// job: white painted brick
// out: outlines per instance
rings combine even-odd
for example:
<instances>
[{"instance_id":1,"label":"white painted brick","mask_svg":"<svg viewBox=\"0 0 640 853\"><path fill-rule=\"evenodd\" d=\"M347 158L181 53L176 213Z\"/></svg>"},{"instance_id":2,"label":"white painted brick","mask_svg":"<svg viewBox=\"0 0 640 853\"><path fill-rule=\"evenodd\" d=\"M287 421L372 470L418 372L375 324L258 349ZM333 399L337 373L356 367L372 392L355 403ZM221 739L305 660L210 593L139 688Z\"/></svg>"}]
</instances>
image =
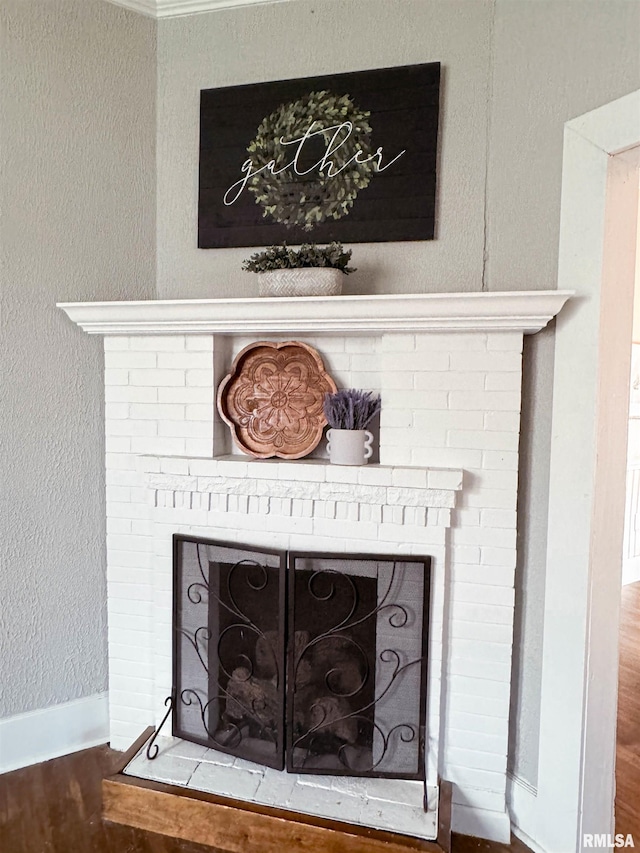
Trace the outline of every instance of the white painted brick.
<instances>
[{"instance_id":1,"label":"white painted brick","mask_svg":"<svg viewBox=\"0 0 640 853\"><path fill-rule=\"evenodd\" d=\"M463 480L463 476L462 471L458 470L434 469L429 469L427 472L427 486L431 489L447 489L458 490L462 488Z\"/></svg>"},{"instance_id":2,"label":"white painted brick","mask_svg":"<svg viewBox=\"0 0 640 853\"><path fill-rule=\"evenodd\" d=\"M385 389L392 391L402 390L406 391L414 389L414 374L409 372L389 371L385 371L383 383Z\"/></svg>"},{"instance_id":3,"label":"white painted brick","mask_svg":"<svg viewBox=\"0 0 640 853\"><path fill-rule=\"evenodd\" d=\"M508 725L509 705L508 701L501 698L480 697L473 695L461 695L449 689L448 697L449 715L455 712L463 712L480 714L497 720L504 719Z\"/></svg>"},{"instance_id":4,"label":"white painted brick","mask_svg":"<svg viewBox=\"0 0 640 853\"><path fill-rule=\"evenodd\" d=\"M145 505L135 505L127 503L107 502L107 516L110 518L129 518L131 519L148 517L149 508Z\"/></svg>"},{"instance_id":5,"label":"white painted brick","mask_svg":"<svg viewBox=\"0 0 640 853\"><path fill-rule=\"evenodd\" d=\"M412 464L429 468L434 467L477 469L481 468L482 456L482 451L477 450L439 447L429 448L413 447L409 450Z\"/></svg>"},{"instance_id":6,"label":"white painted brick","mask_svg":"<svg viewBox=\"0 0 640 853\"><path fill-rule=\"evenodd\" d=\"M213 370L199 369L191 369L186 371L186 386L211 386L213 383Z\"/></svg>"},{"instance_id":7,"label":"white painted brick","mask_svg":"<svg viewBox=\"0 0 640 853\"><path fill-rule=\"evenodd\" d=\"M409 408L401 409L395 409L387 408L382 410L380 418L381 425L381 429L388 427L408 428L412 426L413 422L413 413Z\"/></svg>"},{"instance_id":8,"label":"white painted brick","mask_svg":"<svg viewBox=\"0 0 640 853\"><path fill-rule=\"evenodd\" d=\"M127 419L125 420L107 420L106 425L106 435L119 436L123 435L130 436L157 435L157 422L153 421L142 421Z\"/></svg>"},{"instance_id":9,"label":"white painted brick","mask_svg":"<svg viewBox=\"0 0 640 853\"><path fill-rule=\"evenodd\" d=\"M443 447L446 443L446 433L445 429L417 428L410 430L387 427L381 435L381 445L388 446L398 446L400 447L409 445L412 448L429 447Z\"/></svg>"},{"instance_id":10,"label":"white painted brick","mask_svg":"<svg viewBox=\"0 0 640 853\"><path fill-rule=\"evenodd\" d=\"M123 502L129 502L131 499L131 490L129 487L119 486L107 485L105 490L106 494L106 499L110 501Z\"/></svg>"},{"instance_id":11,"label":"white painted brick","mask_svg":"<svg viewBox=\"0 0 640 853\"><path fill-rule=\"evenodd\" d=\"M159 424L159 429L158 431L160 436L190 438L212 438L213 430L212 424L202 421L178 421L162 420Z\"/></svg>"},{"instance_id":12,"label":"white painted brick","mask_svg":"<svg viewBox=\"0 0 640 853\"><path fill-rule=\"evenodd\" d=\"M494 642L482 639L469 639L457 638L455 644L455 657L458 659L463 659L467 661L479 661L491 664L495 663L504 664L510 666L511 658L511 642L504 643ZM481 677L481 672L477 670L473 677ZM509 672L507 678L511 677Z\"/></svg>"},{"instance_id":13,"label":"white painted brick","mask_svg":"<svg viewBox=\"0 0 640 853\"><path fill-rule=\"evenodd\" d=\"M460 601L454 601L451 610L451 615L454 620L468 621L480 623L485 622L490 623L512 625L513 608L504 606Z\"/></svg>"},{"instance_id":14,"label":"white painted brick","mask_svg":"<svg viewBox=\"0 0 640 853\"><path fill-rule=\"evenodd\" d=\"M380 457L381 463L392 466L395 465L411 465L412 459L411 449L406 446L401 447L385 446L381 445L380 450Z\"/></svg>"},{"instance_id":15,"label":"white painted brick","mask_svg":"<svg viewBox=\"0 0 640 853\"><path fill-rule=\"evenodd\" d=\"M448 401L448 392L444 391L416 390L411 396L411 407L415 410L427 409L432 410L445 410L449 408ZM401 409L406 407L407 403L407 396L406 391L398 390L389 390L382 393L382 407L389 406L395 409ZM416 387L417 387L420 376L419 374L416 378Z\"/></svg>"},{"instance_id":16,"label":"white painted brick","mask_svg":"<svg viewBox=\"0 0 640 853\"><path fill-rule=\"evenodd\" d=\"M487 344L488 350L497 350L502 351L511 350L515 352L521 352L523 345L523 335L519 332L492 332L488 335Z\"/></svg>"},{"instance_id":17,"label":"white painted brick","mask_svg":"<svg viewBox=\"0 0 640 853\"><path fill-rule=\"evenodd\" d=\"M487 546L515 550L516 540L516 530L513 528L492 528L480 525L479 527L456 528L455 541L456 546L463 545L472 545Z\"/></svg>"},{"instance_id":18,"label":"white painted brick","mask_svg":"<svg viewBox=\"0 0 640 853\"><path fill-rule=\"evenodd\" d=\"M118 336L104 335L104 348L105 352L112 351L129 350L130 336Z\"/></svg>"},{"instance_id":19,"label":"white painted brick","mask_svg":"<svg viewBox=\"0 0 640 853\"><path fill-rule=\"evenodd\" d=\"M189 474L204 477L216 476L218 472L218 459L189 459L188 464Z\"/></svg>"},{"instance_id":20,"label":"white painted brick","mask_svg":"<svg viewBox=\"0 0 640 853\"><path fill-rule=\"evenodd\" d=\"M212 420L214 412L214 393L212 387L191 387L164 387L158 388L158 402L163 403L180 403L189 406L206 406L208 411L208 418Z\"/></svg>"},{"instance_id":21,"label":"white painted brick","mask_svg":"<svg viewBox=\"0 0 640 853\"><path fill-rule=\"evenodd\" d=\"M376 392L380 390L380 374L376 371L351 371L350 377L352 386L361 389Z\"/></svg>"},{"instance_id":22,"label":"white painted brick","mask_svg":"<svg viewBox=\"0 0 640 853\"><path fill-rule=\"evenodd\" d=\"M463 492L462 499L462 505L468 507L506 509L516 510L517 495L515 491L500 489L485 489L477 492L467 494Z\"/></svg>"},{"instance_id":23,"label":"white painted brick","mask_svg":"<svg viewBox=\"0 0 640 853\"><path fill-rule=\"evenodd\" d=\"M135 459L131 454L119 453L113 453L109 452L105 454L106 467L114 469L129 470L135 470Z\"/></svg>"},{"instance_id":24,"label":"white painted brick","mask_svg":"<svg viewBox=\"0 0 640 853\"><path fill-rule=\"evenodd\" d=\"M484 430L507 431L515 433L519 433L520 427L520 412L486 412L484 415Z\"/></svg>"},{"instance_id":25,"label":"white painted brick","mask_svg":"<svg viewBox=\"0 0 640 853\"><path fill-rule=\"evenodd\" d=\"M213 370L212 354L208 352L186 351L184 352L174 352L170 353L158 352L157 363L158 368L175 370L202 369Z\"/></svg>"},{"instance_id":26,"label":"white painted brick","mask_svg":"<svg viewBox=\"0 0 640 853\"><path fill-rule=\"evenodd\" d=\"M518 433L510 432L501 432L484 430L480 431L470 430L452 430L447 433L447 445L454 448L477 449L493 452L500 451L499 456L508 459L510 455L502 451L512 451L516 453L516 463L519 438ZM488 453L489 460L493 457ZM485 466L483 456L483 468Z\"/></svg>"},{"instance_id":27,"label":"white painted brick","mask_svg":"<svg viewBox=\"0 0 640 853\"><path fill-rule=\"evenodd\" d=\"M278 465L277 475L279 479L284 480L311 482L325 482L326 465L316 465L309 463L298 462L300 463L282 463Z\"/></svg>"},{"instance_id":28,"label":"white painted brick","mask_svg":"<svg viewBox=\"0 0 640 853\"><path fill-rule=\"evenodd\" d=\"M152 352L148 352L142 353L127 351L122 352L118 351L110 352L105 352L105 369L128 369L155 368L157 364L156 354Z\"/></svg>"},{"instance_id":29,"label":"white painted brick","mask_svg":"<svg viewBox=\"0 0 640 853\"><path fill-rule=\"evenodd\" d=\"M129 417L130 412L129 405L130 404L118 402L105 402L105 420L123 420Z\"/></svg>"},{"instance_id":30,"label":"white painted brick","mask_svg":"<svg viewBox=\"0 0 640 853\"><path fill-rule=\"evenodd\" d=\"M132 337L130 341L130 349L138 351L177 352L185 350L185 335L157 335L153 335Z\"/></svg>"},{"instance_id":31,"label":"white painted brick","mask_svg":"<svg viewBox=\"0 0 640 853\"><path fill-rule=\"evenodd\" d=\"M519 352L515 353L510 351L499 352L495 351L485 352L452 352L450 356L451 371L474 372L480 371L488 373L521 372L521 357Z\"/></svg>"},{"instance_id":32,"label":"white painted brick","mask_svg":"<svg viewBox=\"0 0 640 853\"><path fill-rule=\"evenodd\" d=\"M147 370L131 370L129 376L130 385L159 387L178 386L185 386L185 373L183 370L157 369L151 369Z\"/></svg>"},{"instance_id":33,"label":"white painted brick","mask_svg":"<svg viewBox=\"0 0 640 853\"><path fill-rule=\"evenodd\" d=\"M185 459L167 458L159 459L160 465L160 471L164 474L187 475L190 470L189 461Z\"/></svg>"},{"instance_id":34,"label":"white painted brick","mask_svg":"<svg viewBox=\"0 0 640 853\"><path fill-rule=\"evenodd\" d=\"M146 552L149 548L150 544L148 536L138 536L109 533L107 535L107 548L119 551L142 551Z\"/></svg>"},{"instance_id":35,"label":"white painted brick","mask_svg":"<svg viewBox=\"0 0 640 853\"><path fill-rule=\"evenodd\" d=\"M480 332L427 332L416 335L416 348L418 352L441 351L482 351L486 349L487 343L487 334Z\"/></svg>"},{"instance_id":36,"label":"white painted brick","mask_svg":"<svg viewBox=\"0 0 640 853\"><path fill-rule=\"evenodd\" d=\"M481 547L481 564L488 566L503 566L511 568L515 568L516 560L516 554L515 550L506 548L501 548Z\"/></svg>"},{"instance_id":37,"label":"white painted brick","mask_svg":"<svg viewBox=\"0 0 640 853\"><path fill-rule=\"evenodd\" d=\"M189 456L199 456L204 457L213 455L213 438L205 439L187 438L185 441L185 454Z\"/></svg>"},{"instance_id":38,"label":"white painted brick","mask_svg":"<svg viewBox=\"0 0 640 853\"><path fill-rule=\"evenodd\" d=\"M474 750L454 748L446 749L447 761L460 766L464 766L465 768L491 771L502 774L506 772L506 764L507 758L505 749L505 754L496 754Z\"/></svg>"},{"instance_id":39,"label":"white painted brick","mask_svg":"<svg viewBox=\"0 0 640 853\"><path fill-rule=\"evenodd\" d=\"M191 405L187 404L186 409L185 416L188 421L200 421L213 422L214 412L213 405L207 404L202 405L198 404ZM200 389L191 389L195 391Z\"/></svg>"},{"instance_id":40,"label":"white painted brick","mask_svg":"<svg viewBox=\"0 0 640 853\"><path fill-rule=\"evenodd\" d=\"M129 453L131 450L131 442L129 437L107 435L105 439L105 449L107 452L120 453Z\"/></svg>"},{"instance_id":41,"label":"white painted brick","mask_svg":"<svg viewBox=\"0 0 640 853\"><path fill-rule=\"evenodd\" d=\"M486 374L484 386L487 391L520 391L522 380L522 376L520 372L514 372L507 373L492 373Z\"/></svg>"},{"instance_id":42,"label":"white painted brick","mask_svg":"<svg viewBox=\"0 0 640 853\"><path fill-rule=\"evenodd\" d=\"M463 411L465 412L446 410L448 411L420 411L414 413L414 426L421 429L460 430L481 430L484 426L484 414L481 412Z\"/></svg>"},{"instance_id":43,"label":"white painted brick","mask_svg":"<svg viewBox=\"0 0 640 853\"><path fill-rule=\"evenodd\" d=\"M387 368L397 372L408 373L411 375L419 373L418 364L421 371L439 372L448 370L450 366L450 354L446 351L431 351L418 357L415 352L396 352L385 354L382 360L383 368Z\"/></svg>"},{"instance_id":44,"label":"white painted brick","mask_svg":"<svg viewBox=\"0 0 640 853\"><path fill-rule=\"evenodd\" d=\"M518 461L517 442L515 442L515 449L510 452L506 447L504 451L492 450L487 450L483 453L482 464L483 468L490 470L494 469L499 470L504 470L517 471L518 467ZM501 433L487 433L487 435L501 435Z\"/></svg>"},{"instance_id":45,"label":"white painted brick","mask_svg":"<svg viewBox=\"0 0 640 853\"><path fill-rule=\"evenodd\" d=\"M473 508L475 509L456 509L454 512L454 523L456 527L477 527L480 523L480 516L481 510Z\"/></svg>"},{"instance_id":46,"label":"white painted brick","mask_svg":"<svg viewBox=\"0 0 640 853\"><path fill-rule=\"evenodd\" d=\"M359 479L359 469L355 466L329 465L325 473L326 482L337 483L349 483L356 484Z\"/></svg>"},{"instance_id":47,"label":"white painted brick","mask_svg":"<svg viewBox=\"0 0 640 853\"><path fill-rule=\"evenodd\" d=\"M503 643L511 646L512 642L513 629L511 624L493 624L470 622L459 620L454 620L450 627L449 634L451 639L456 641L460 639L477 640L498 643ZM457 650L457 641L453 647Z\"/></svg>"},{"instance_id":48,"label":"white painted brick","mask_svg":"<svg viewBox=\"0 0 640 853\"><path fill-rule=\"evenodd\" d=\"M414 387L422 392L453 391L479 391L485 388L485 374L481 373L458 373L450 371L435 373L415 373Z\"/></svg>"},{"instance_id":49,"label":"white painted brick","mask_svg":"<svg viewBox=\"0 0 640 853\"><path fill-rule=\"evenodd\" d=\"M416 335L412 334L394 333L382 334L379 346L381 352L388 352L392 353L403 352L411 352L415 350L416 346Z\"/></svg>"},{"instance_id":50,"label":"white painted brick","mask_svg":"<svg viewBox=\"0 0 640 853\"><path fill-rule=\"evenodd\" d=\"M163 455L185 455L185 439L177 437L159 437L141 438L132 438L132 451L135 453L153 453Z\"/></svg>"},{"instance_id":51,"label":"white painted brick","mask_svg":"<svg viewBox=\"0 0 640 853\"><path fill-rule=\"evenodd\" d=\"M183 405L171 404L161 404L131 404L130 409L132 419L147 420L161 420L165 419L172 420L178 420L184 418L185 408Z\"/></svg>"},{"instance_id":52,"label":"white painted brick","mask_svg":"<svg viewBox=\"0 0 640 853\"><path fill-rule=\"evenodd\" d=\"M504 794L506 786L506 774L498 772L480 769L470 768L451 763L447 760L449 749L445 753L446 779L452 781L455 789L456 786L464 787L465 791L468 787L473 787L493 791ZM457 831L459 827L455 824L454 831ZM500 811L504 812L504 808Z\"/></svg>"},{"instance_id":53,"label":"white painted brick","mask_svg":"<svg viewBox=\"0 0 640 853\"><path fill-rule=\"evenodd\" d=\"M511 510L499 510L487 509L481 511L481 523L488 527L499 528L516 529L517 515L515 511Z\"/></svg>"},{"instance_id":54,"label":"white painted brick","mask_svg":"<svg viewBox=\"0 0 640 853\"><path fill-rule=\"evenodd\" d=\"M375 465L364 465L357 468L358 479L359 483L363 485L384 486L391 485L393 468L383 467Z\"/></svg>"},{"instance_id":55,"label":"white painted brick","mask_svg":"<svg viewBox=\"0 0 640 853\"><path fill-rule=\"evenodd\" d=\"M487 410L516 412L520 410L520 396L518 392L512 391L497 391L467 392L451 391L449 403L450 408L456 410Z\"/></svg>"},{"instance_id":56,"label":"white painted brick","mask_svg":"<svg viewBox=\"0 0 640 853\"><path fill-rule=\"evenodd\" d=\"M477 732L490 735L500 736L504 736L508 734L508 720L501 718L497 718L491 715L483 715L476 713L471 713L456 711L449 714L449 724L451 728L461 732L473 733Z\"/></svg>"},{"instance_id":57,"label":"white painted brick","mask_svg":"<svg viewBox=\"0 0 640 853\"><path fill-rule=\"evenodd\" d=\"M158 394L157 388L153 387L145 387L126 385L121 386L113 386L105 388L105 400L107 404L116 403L153 403L157 402Z\"/></svg>"},{"instance_id":58,"label":"white painted brick","mask_svg":"<svg viewBox=\"0 0 640 853\"><path fill-rule=\"evenodd\" d=\"M420 468L394 468L392 471L392 483L394 486L410 488L419 488L423 489L427 487L427 470Z\"/></svg>"},{"instance_id":59,"label":"white painted brick","mask_svg":"<svg viewBox=\"0 0 640 853\"><path fill-rule=\"evenodd\" d=\"M446 744L449 749L457 749L476 750L484 752L489 752L496 755L506 753L506 740L503 733L496 735L480 732L461 731L453 728L447 728L445 736L445 740Z\"/></svg>"},{"instance_id":60,"label":"white painted brick","mask_svg":"<svg viewBox=\"0 0 640 853\"><path fill-rule=\"evenodd\" d=\"M455 583L484 583L495 586L503 586L512 587L514 583L515 574L513 569L500 566L491 566L469 565L460 563L456 563L452 568L452 577Z\"/></svg>"},{"instance_id":61,"label":"white painted brick","mask_svg":"<svg viewBox=\"0 0 640 853\"><path fill-rule=\"evenodd\" d=\"M124 369L106 368L104 374L105 386L122 385L128 384L129 374L128 370Z\"/></svg>"},{"instance_id":62,"label":"white painted brick","mask_svg":"<svg viewBox=\"0 0 640 853\"><path fill-rule=\"evenodd\" d=\"M214 339L213 335L197 335L191 334L186 336L186 349L189 351L199 351L214 352Z\"/></svg>"},{"instance_id":63,"label":"white painted brick","mask_svg":"<svg viewBox=\"0 0 640 853\"><path fill-rule=\"evenodd\" d=\"M128 534L131 532L132 522L129 518L108 518L106 522L106 528L107 534Z\"/></svg>"}]
</instances>

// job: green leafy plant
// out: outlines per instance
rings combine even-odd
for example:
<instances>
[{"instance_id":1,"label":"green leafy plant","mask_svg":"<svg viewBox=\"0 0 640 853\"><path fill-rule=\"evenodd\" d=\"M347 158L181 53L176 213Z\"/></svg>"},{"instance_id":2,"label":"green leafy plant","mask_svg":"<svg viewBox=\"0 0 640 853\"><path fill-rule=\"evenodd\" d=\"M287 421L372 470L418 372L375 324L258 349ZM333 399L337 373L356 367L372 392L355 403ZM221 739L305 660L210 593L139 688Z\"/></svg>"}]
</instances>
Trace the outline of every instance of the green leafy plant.
<instances>
[{"instance_id":1,"label":"green leafy plant","mask_svg":"<svg viewBox=\"0 0 640 853\"><path fill-rule=\"evenodd\" d=\"M345 250L341 243L334 241L324 247L320 247L315 244L303 244L296 250L284 244L271 246L262 251L256 253L244 260L242 268L246 271L258 273L282 269L309 268L335 268L346 274L354 272L355 268L347 266L352 254L352 250Z\"/></svg>"}]
</instances>

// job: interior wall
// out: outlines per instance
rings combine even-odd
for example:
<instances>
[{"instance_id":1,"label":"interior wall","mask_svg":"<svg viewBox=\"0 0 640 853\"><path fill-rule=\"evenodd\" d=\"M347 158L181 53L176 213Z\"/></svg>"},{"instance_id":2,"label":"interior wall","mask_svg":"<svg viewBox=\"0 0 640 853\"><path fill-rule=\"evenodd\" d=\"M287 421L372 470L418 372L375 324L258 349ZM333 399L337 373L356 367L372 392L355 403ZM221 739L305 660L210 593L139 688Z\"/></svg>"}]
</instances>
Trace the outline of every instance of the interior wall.
<instances>
[{"instance_id":1,"label":"interior wall","mask_svg":"<svg viewBox=\"0 0 640 853\"><path fill-rule=\"evenodd\" d=\"M637 89L640 82L640 5L634 0L588 0L578 3L567 0L497 0L493 41L492 103L488 154L486 279L489 289L551 289L556 287L564 122ZM515 776L534 786L537 780L546 554L554 340L547 333L528 338L524 369L528 392L523 413L520 476L518 590L515 635L514 684L512 698L510 767Z\"/></svg>"},{"instance_id":2,"label":"interior wall","mask_svg":"<svg viewBox=\"0 0 640 853\"><path fill-rule=\"evenodd\" d=\"M359 270L344 281L345 293L477 290L483 261L485 181L492 3L486 0L360 0L293 0L289 2L237 8L158 22L158 296L164 298L257 295L256 275L241 271L241 261L251 253L248 249L197 250L199 95L200 89L441 60L443 68L437 221L436 241L356 245L352 262Z\"/></svg>"},{"instance_id":3,"label":"interior wall","mask_svg":"<svg viewBox=\"0 0 640 853\"><path fill-rule=\"evenodd\" d=\"M354 245L354 263L360 270L344 282L347 293L541 289L556 287L563 130L564 122L639 87L640 4L632 0L427 0L294 0L290 3L236 9L158 22L158 296L164 298L254 295L255 278L239 269L248 249L197 250L197 189L198 97L201 88L439 60L443 66L439 163L437 239L433 242ZM522 446L518 589L528 591L517 598L510 768L513 774L536 786L547 512L553 334L548 332L528 340L525 358L527 397Z\"/></svg>"},{"instance_id":4,"label":"interior wall","mask_svg":"<svg viewBox=\"0 0 640 853\"><path fill-rule=\"evenodd\" d=\"M100 0L5 0L0 6L2 81L0 89L2 245L0 368L2 379L1 427L0 616L0 718L88 696L106 689L106 618L103 402L101 340L81 334L54 305L58 301L152 298L155 292L155 126L156 63L154 22Z\"/></svg>"}]
</instances>

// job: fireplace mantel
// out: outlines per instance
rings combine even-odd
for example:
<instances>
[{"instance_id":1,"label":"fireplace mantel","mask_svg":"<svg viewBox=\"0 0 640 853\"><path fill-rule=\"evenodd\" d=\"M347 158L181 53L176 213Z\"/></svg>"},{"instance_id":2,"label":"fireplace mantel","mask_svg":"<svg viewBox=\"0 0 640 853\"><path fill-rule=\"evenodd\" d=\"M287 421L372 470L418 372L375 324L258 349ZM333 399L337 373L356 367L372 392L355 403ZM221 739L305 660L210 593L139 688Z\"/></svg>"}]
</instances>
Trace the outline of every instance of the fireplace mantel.
<instances>
[{"instance_id":1,"label":"fireplace mantel","mask_svg":"<svg viewBox=\"0 0 640 853\"><path fill-rule=\"evenodd\" d=\"M261 298L69 303L58 303L70 319L89 334L117 335L209 333L221 334L278 333L380 334L388 332L461 331L508 331L532 334L541 330L561 309L573 292L567 291L511 291L501 292L387 294L383 295L282 298Z\"/></svg>"}]
</instances>

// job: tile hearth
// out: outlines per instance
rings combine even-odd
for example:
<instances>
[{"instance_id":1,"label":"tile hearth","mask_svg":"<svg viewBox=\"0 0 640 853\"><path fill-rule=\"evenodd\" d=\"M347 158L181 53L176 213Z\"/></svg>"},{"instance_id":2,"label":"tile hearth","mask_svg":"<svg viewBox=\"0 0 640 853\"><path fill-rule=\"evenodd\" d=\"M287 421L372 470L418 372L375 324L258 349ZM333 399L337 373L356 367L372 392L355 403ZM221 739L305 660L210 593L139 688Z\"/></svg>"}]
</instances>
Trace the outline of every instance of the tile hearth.
<instances>
[{"instance_id":1,"label":"tile hearth","mask_svg":"<svg viewBox=\"0 0 640 853\"><path fill-rule=\"evenodd\" d=\"M283 773L176 738L160 736L156 742L161 750L154 762L146 759L146 744L124 769L126 775L167 783L222 796L230 796L231 790L236 799L341 821L347 820L382 830L391 830L419 838L432 839L436 837L438 824L438 788L428 787L428 812L423 809L424 785L420 782L378 779L358 779L346 777L314 776L298 777L294 774Z\"/></svg>"}]
</instances>

